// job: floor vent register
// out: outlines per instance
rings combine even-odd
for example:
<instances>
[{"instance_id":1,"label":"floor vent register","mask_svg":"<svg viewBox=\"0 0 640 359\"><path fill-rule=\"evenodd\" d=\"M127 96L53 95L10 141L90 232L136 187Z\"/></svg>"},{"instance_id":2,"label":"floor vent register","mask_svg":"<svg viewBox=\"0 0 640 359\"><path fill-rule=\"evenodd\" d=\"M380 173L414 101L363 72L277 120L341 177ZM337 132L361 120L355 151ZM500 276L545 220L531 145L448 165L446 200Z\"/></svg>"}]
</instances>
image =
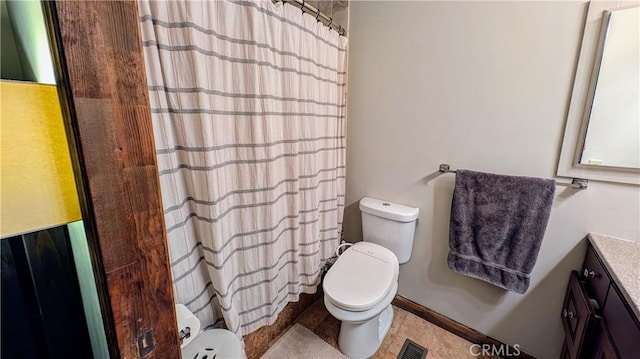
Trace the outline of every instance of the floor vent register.
<instances>
[{"instance_id":1,"label":"floor vent register","mask_svg":"<svg viewBox=\"0 0 640 359\"><path fill-rule=\"evenodd\" d=\"M397 359L422 359L426 358L427 353L427 349L408 339L407 338L404 344L397 357Z\"/></svg>"}]
</instances>

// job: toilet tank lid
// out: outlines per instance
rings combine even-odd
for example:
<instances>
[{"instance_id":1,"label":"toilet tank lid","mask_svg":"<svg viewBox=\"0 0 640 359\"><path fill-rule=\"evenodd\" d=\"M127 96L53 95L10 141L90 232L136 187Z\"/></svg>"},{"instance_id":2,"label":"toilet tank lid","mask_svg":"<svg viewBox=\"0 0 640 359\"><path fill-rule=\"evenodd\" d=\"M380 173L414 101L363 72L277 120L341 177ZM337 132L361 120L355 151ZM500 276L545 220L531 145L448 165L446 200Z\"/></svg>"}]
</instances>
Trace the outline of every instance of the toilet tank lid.
<instances>
[{"instance_id":1,"label":"toilet tank lid","mask_svg":"<svg viewBox=\"0 0 640 359\"><path fill-rule=\"evenodd\" d=\"M403 222L410 222L414 221L418 218L419 212L419 208L410 207L395 203L368 197L363 197L358 204L361 211L367 213L383 218Z\"/></svg>"}]
</instances>

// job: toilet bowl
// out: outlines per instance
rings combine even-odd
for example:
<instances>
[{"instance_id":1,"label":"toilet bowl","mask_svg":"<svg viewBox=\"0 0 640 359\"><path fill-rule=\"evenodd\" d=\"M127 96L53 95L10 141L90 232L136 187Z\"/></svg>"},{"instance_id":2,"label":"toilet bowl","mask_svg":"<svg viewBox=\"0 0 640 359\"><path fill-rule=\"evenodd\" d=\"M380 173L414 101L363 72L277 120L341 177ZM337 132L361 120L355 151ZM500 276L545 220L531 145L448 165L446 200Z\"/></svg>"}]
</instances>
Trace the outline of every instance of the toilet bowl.
<instances>
[{"instance_id":1,"label":"toilet bowl","mask_svg":"<svg viewBox=\"0 0 640 359\"><path fill-rule=\"evenodd\" d=\"M391 302L397 293L399 265L397 258L391 251L377 244L365 242L358 242L345 251L336 261L326 275L323 282L324 298L325 305L330 314L342 322L338 342L340 350L348 357L353 359L371 357L378 349L389 329L393 319L393 313Z\"/></svg>"}]
</instances>

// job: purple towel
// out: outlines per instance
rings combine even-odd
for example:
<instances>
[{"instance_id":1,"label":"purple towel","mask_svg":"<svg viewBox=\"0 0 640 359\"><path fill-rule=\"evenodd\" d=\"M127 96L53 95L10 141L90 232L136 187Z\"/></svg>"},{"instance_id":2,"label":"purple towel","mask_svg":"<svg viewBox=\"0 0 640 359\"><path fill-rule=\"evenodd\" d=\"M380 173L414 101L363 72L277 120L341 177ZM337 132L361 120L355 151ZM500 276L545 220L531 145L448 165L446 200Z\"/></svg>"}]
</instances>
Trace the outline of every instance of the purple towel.
<instances>
[{"instance_id":1,"label":"purple towel","mask_svg":"<svg viewBox=\"0 0 640 359\"><path fill-rule=\"evenodd\" d=\"M529 276L535 264L548 221L555 191L555 180L535 178L499 175L463 170L457 170L450 220L448 265L452 270L465 275L483 280L510 291L522 294L529 288Z\"/></svg>"}]
</instances>

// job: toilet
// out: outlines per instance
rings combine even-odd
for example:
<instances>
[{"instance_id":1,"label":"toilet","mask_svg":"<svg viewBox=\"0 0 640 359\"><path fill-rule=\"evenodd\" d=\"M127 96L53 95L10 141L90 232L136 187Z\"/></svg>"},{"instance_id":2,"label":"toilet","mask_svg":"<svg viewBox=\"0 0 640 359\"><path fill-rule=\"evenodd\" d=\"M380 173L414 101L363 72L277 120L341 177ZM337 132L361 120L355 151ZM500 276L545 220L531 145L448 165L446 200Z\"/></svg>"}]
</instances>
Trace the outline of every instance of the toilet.
<instances>
[{"instance_id":1,"label":"toilet","mask_svg":"<svg viewBox=\"0 0 640 359\"><path fill-rule=\"evenodd\" d=\"M244 359L246 357L241 340L229 330L221 329L207 329L200 331L201 322L183 304L176 304L176 310L181 346L182 359Z\"/></svg>"},{"instance_id":2,"label":"toilet","mask_svg":"<svg viewBox=\"0 0 640 359\"><path fill-rule=\"evenodd\" d=\"M246 358L240 339L229 330L221 329L209 329L203 331L199 334L189 343L182 348L182 359L242 359Z\"/></svg>"},{"instance_id":3,"label":"toilet","mask_svg":"<svg viewBox=\"0 0 640 359\"><path fill-rule=\"evenodd\" d=\"M338 342L340 350L348 357L353 359L370 357L377 351L391 325L393 318L391 303L397 292L398 284L399 265L409 261L415 233L415 223L418 217L419 209L372 198L365 197L360 202L359 206L362 213L362 221L363 241L355 243L339 256L327 273L323 281L324 303L329 313L342 322Z\"/></svg>"}]
</instances>

